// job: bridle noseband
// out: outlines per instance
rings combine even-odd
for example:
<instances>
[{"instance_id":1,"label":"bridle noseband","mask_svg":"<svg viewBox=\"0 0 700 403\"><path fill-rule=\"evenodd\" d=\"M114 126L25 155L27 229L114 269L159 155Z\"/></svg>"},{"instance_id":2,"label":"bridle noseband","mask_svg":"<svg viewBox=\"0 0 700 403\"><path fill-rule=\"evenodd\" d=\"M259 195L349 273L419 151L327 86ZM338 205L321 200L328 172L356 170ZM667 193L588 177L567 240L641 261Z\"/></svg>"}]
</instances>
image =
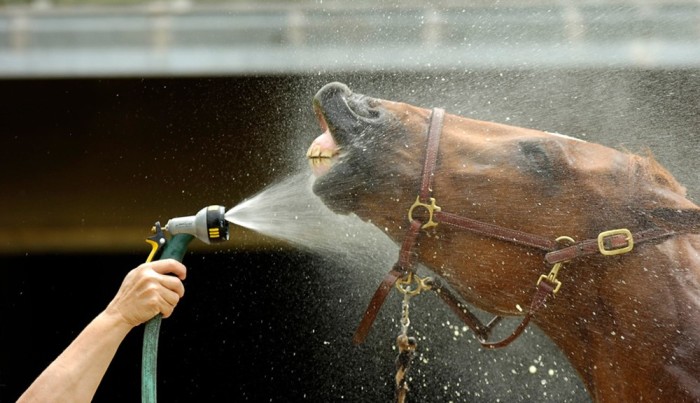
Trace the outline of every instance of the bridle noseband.
<instances>
[{"instance_id":1,"label":"bridle noseband","mask_svg":"<svg viewBox=\"0 0 700 403\"><path fill-rule=\"evenodd\" d=\"M434 290L451 309L475 334L483 347L493 349L507 346L521 335L534 315L544 306L548 297L555 294L561 285L557 275L563 263L577 258L596 254L615 255L630 252L634 246L656 240L661 240L677 234L678 232L661 228L652 228L633 233L626 229L615 229L602 232L595 238L577 242L568 237L560 237L554 240L544 237L483 222L443 211L432 196L433 181L440 139L445 113L442 108L434 108L431 113L427 137L427 143L421 184L417 198L408 211L410 225L402 242L397 261L386 275L374 294L357 329L353 338L354 343L358 344L364 341L381 307L392 288L400 281L416 275L415 261L417 257L413 249L422 230L443 224L500 240L541 250L544 254L544 261L553 266L549 273L540 276L528 311L520 323L510 335L499 341L488 341L493 327L501 321L502 316L495 316L488 324L483 324L468 308L466 304L438 279L429 278L422 283L426 287ZM428 218L424 221L414 217L414 210L420 206L428 211Z\"/></svg>"}]
</instances>

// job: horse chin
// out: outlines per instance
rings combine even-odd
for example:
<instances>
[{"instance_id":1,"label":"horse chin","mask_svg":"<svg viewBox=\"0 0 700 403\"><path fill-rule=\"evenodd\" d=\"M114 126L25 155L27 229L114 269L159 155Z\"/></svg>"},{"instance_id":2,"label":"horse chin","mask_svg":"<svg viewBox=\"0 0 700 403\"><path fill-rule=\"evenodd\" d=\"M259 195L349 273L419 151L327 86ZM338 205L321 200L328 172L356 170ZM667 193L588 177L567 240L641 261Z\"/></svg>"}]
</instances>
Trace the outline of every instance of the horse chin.
<instances>
[{"instance_id":1,"label":"horse chin","mask_svg":"<svg viewBox=\"0 0 700 403\"><path fill-rule=\"evenodd\" d=\"M369 165L366 158L372 156L359 153L343 152L324 174L316 177L312 186L313 193L333 212L346 215L355 212L359 207L359 199L373 192L373 173L366 170Z\"/></svg>"},{"instance_id":2,"label":"horse chin","mask_svg":"<svg viewBox=\"0 0 700 403\"><path fill-rule=\"evenodd\" d=\"M352 196L352 192L338 185L337 181L334 179L335 173L331 171L316 179L312 187L313 192L323 203L327 207L332 211L337 214L347 215L353 213L357 206L357 200Z\"/></svg>"},{"instance_id":3,"label":"horse chin","mask_svg":"<svg viewBox=\"0 0 700 403\"><path fill-rule=\"evenodd\" d=\"M309 162L309 166L314 177L318 178L327 174L332 168L336 160L332 158L311 158L307 161Z\"/></svg>"}]
</instances>

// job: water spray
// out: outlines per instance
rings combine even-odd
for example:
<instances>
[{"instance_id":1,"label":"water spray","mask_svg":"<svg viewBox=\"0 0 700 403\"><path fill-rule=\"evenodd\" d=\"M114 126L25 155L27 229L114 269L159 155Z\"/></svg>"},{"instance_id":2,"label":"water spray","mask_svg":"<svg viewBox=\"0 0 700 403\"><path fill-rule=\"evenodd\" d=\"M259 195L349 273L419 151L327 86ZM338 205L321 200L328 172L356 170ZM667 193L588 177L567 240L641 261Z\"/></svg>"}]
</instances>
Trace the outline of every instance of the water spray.
<instances>
[{"instance_id":1,"label":"water spray","mask_svg":"<svg viewBox=\"0 0 700 403\"><path fill-rule=\"evenodd\" d=\"M195 237L206 244L219 243L229 240L229 223L225 217L225 207L218 205L211 205L200 210L196 215L173 218L166 223L165 227L161 227L160 223L156 222L152 230L153 235L145 240L153 247L146 261L150 262L160 252L160 259L172 258L181 262L187 250L188 245ZM162 317L159 313L145 324L142 354L142 402L156 403L157 399L156 381L158 338ZM168 241L164 234L165 230L172 235Z\"/></svg>"}]
</instances>

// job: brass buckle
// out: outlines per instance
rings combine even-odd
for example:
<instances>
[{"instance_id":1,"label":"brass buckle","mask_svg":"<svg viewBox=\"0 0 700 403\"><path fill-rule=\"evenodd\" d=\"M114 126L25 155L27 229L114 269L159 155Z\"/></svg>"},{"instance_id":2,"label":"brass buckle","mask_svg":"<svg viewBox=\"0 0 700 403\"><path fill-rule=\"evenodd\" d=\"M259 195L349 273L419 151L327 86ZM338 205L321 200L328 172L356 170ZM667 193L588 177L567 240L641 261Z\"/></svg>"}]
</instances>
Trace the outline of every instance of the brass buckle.
<instances>
[{"instance_id":1,"label":"brass buckle","mask_svg":"<svg viewBox=\"0 0 700 403\"><path fill-rule=\"evenodd\" d=\"M547 275L544 274L540 276L537 282L537 286L545 280L555 287L552 291L552 294L556 294L560 289L562 285L561 281L557 279L558 272L563 266L563 262L559 262L555 264ZM573 238L566 236L561 236L556 238L556 242L561 243L567 242L570 246L576 242Z\"/></svg>"},{"instance_id":2,"label":"brass buckle","mask_svg":"<svg viewBox=\"0 0 700 403\"><path fill-rule=\"evenodd\" d=\"M626 253L632 250L634 246L634 242L632 234L628 229L623 228L621 229L616 229L602 232L599 234L597 239L598 243L598 247L601 254L607 256L622 254ZM615 249L607 249L604 242L606 238L617 235L626 235L627 246Z\"/></svg>"},{"instance_id":3,"label":"brass buckle","mask_svg":"<svg viewBox=\"0 0 700 403\"><path fill-rule=\"evenodd\" d=\"M420 200L420 194L416 199L416 200L410 208L408 212L408 216L409 222L413 222L413 216L412 218L413 210L417 207L423 207L427 209L429 213L429 218L428 222L422 225L420 229L425 229L431 227L437 226L437 223L433 219L433 215L435 211L441 211L440 207L436 205L436 201L435 198L430 197L430 204L422 203Z\"/></svg>"}]
</instances>

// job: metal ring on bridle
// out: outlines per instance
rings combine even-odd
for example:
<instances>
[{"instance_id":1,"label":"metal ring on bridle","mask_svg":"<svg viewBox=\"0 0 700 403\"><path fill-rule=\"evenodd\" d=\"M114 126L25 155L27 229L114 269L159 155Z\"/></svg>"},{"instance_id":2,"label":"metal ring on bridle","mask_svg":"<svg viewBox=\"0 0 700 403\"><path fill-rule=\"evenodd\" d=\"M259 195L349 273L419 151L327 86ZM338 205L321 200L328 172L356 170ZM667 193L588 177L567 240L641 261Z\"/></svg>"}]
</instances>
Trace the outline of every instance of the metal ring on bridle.
<instances>
[{"instance_id":1,"label":"metal ring on bridle","mask_svg":"<svg viewBox=\"0 0 700 403\"><path fill-rule=\"evenodd\" d=\"M413 273L409 273L406 277L397 280L395 284L396 288L403 294L409 296L413 296L417 295L426 290L431 289L431 285L434 280L430 277L426 277L422 278L417 275Z\"/></svg>"},{"instance_id":2,"label":"metal ring on bridle","mask_svg":"<svg viewBox=\"0 0 700 403\"><path fill-rule=\"evenodd\" d=\"M410 208L408 212L408 216L409 222L413 222L413 210L417 207L423 207L427 209L429 214L429 218L427 222L420 227L423 229L439 225L433 220L434 212L437 211L441 211L440 207L436 205L436 198L429 198L430 204L424 203L420 201L420 195L416 197L416 200Z\"/></svg>"}]
</instances>

